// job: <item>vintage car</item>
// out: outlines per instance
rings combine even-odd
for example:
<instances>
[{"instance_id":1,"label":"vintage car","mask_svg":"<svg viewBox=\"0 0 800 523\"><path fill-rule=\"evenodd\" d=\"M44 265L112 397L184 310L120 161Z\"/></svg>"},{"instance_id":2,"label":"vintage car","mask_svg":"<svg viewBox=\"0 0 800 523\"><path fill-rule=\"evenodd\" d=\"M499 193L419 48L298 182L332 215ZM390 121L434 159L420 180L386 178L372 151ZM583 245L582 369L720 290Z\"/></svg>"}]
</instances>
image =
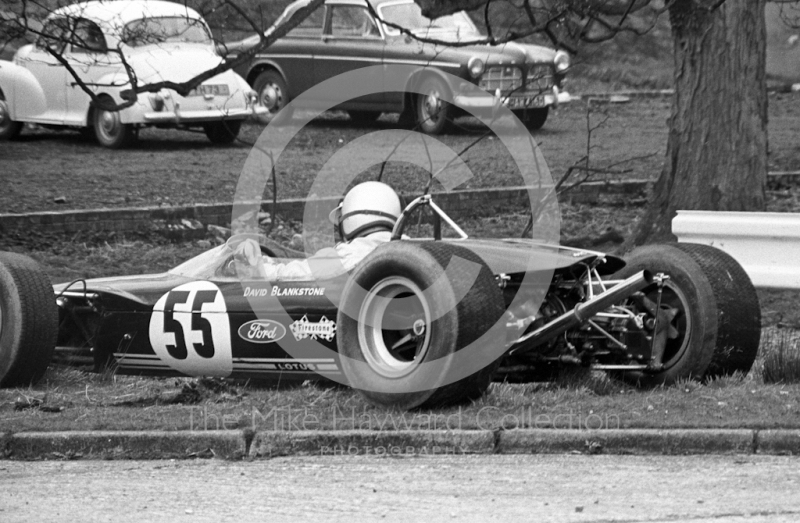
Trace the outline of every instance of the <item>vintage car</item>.
<instances>
[{"instance_id":1,"label":"vintage car","mask_svg":"<svg viewBox=\"0 0 800 523\"><path fill-rule=\"evenodd\" d=\"M54 354L91 360L96 370L112 368L116 373L167 376L210 376L269 380L276 384L294 380L333 380L353 386L374 404L405 409L454 403L482 395L493 377L512 381L545 379L561 366L571 365L606 371L623 380L649 386L749 371L756 357L760 338L760 310L757 295L746 273L732 257L712 247L693 244L650 245L634 251L625 260L598 252L547 245L524 239L441 239L403 239L404 226L414 209L431 203L429 195L411 202L394 228L392 239L369 253L349 272L320 279L269 281L258 276L262 263L275 261L280 251L241 234L163 274L84 280L52 286L36 263L21 254L0 253L0 387L26 385L41 378ZM439 208L431 206L445 222L453 224Z\"/></svg>"},{"instance_id":2,"label":"vintage car","mask_svg":"<svg viewBox=\"0 0 800 523\"><path fill-rule=\"evenodd\" d=\"M424 133L435 134L443 132L454 117L462 113L459 109L483 109L497 102L487 97L464 96L452 76L469 82L500 98L531 130L541 128L547 119L550 107L570 99L568 93L562 90L562 83L571 60L566 52L535 45L512 43L494 46L482 45L455 47L422 43L382 21L401 26L417 36L443 42L466 42L484 37L466 13L462 12L432 20L423 16L418 5L411 0L368 0L378 19L372 15L365 0L328 0L298 26L237 70L258 92L260 102L274 114L307 89L337 75L365 66L401 64L419 66L420 73L406 80L413 88L406 92L388 92L355 99L340 105L355 121L374 121L383 112L401 113L406 121L415 123ZM259 43L259 35L241 41L226 43L223 51L232 57ZM299 9L308 4L308 0L300 0L290 5L267 33L287 20ZM440 100L444 92L451 95L455 106Z\"/></svg>"},{"instance_id":3,"label":"vintage car","mask_svg":"<svg viewBox=\"0 0 800 523\"><path fill-rule=\"evenodd\" d=\"M121 0L113 2L90 1L57 9L47 18L36 42L19 48L11 62L0 60L0 140L17 137L26 122L61 129L73 128L94 136L101 145L112 148L122 147L136 137L138 129L145 126L191 129L202 128L213 143L231 143L237 136L242 122L256 112L263 112L252 89L237 73L227 71L205 81L186 96L165 88L156 92L133 94L130 76L135 76L139 86L163 81L184 82L218 65L223 60L216 52L209 28L197 12L181 4L152 0ZM118 111L101 106L103 98L118 104L133 101L130 106ZM78 78L97 96L100 103L94 103L78 82Z\"/></svg>"}]
</instances>

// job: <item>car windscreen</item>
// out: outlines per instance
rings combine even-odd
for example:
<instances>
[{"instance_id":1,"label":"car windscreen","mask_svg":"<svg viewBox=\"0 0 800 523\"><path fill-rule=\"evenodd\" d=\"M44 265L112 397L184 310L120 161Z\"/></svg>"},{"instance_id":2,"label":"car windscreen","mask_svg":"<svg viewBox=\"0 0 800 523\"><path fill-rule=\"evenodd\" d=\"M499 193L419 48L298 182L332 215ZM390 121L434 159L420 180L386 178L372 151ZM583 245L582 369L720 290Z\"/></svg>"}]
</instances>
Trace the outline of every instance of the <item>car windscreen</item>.
<instances>
[{"instance_id":1,"label":"car windscreen","mask_svg":"<svg viewBox=\"0 0 800 523\"><path fill-rule=\"evenodd\" d=\"M173 17L155 17L139 19L126 24L123 33L122 39L125 44L134 47L167 42L212 44L212 39L205 24L202 20L186 17L177 16Z\"/></svg>"},{"instance_id":2,"label":"car windscreen","mask_svg":"<svg viewBox=\"0 0 800 523\"><path fill-rule=\"evenodd\" d=\"M400 26L416 34L441 35L450 40L454 35L457 39L476 38L483 36L465 12L460 12L434 19L428 18L422 15L420 6L413 2L389 4L380 6L379 13L383 20ZM386 30L391 34L398 34L398 30L390 27Z\"/></svg>"}]
</instances>

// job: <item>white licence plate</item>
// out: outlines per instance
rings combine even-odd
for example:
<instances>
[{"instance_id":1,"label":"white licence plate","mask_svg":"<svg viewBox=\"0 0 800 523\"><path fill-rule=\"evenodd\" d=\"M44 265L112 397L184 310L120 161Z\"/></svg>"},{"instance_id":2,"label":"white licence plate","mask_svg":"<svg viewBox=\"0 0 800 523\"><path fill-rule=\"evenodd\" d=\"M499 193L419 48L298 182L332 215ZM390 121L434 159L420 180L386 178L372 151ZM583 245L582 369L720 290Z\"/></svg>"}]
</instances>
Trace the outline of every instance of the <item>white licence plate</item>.
<instances>
[{"instance_id":1,"label":"white licence plate","mask_svg":"<svg viewBox=\"0 0 800 523\"><path fill-rule=\"evenodd\" d=\"M229 96L229 89L228 85L224 84L202 84L196 88L191 90L188 95L189 96L213 95L216 96Z\"/></svg>"},{"instance_id":2,"label":"white licence plate","mask_svg":"<svg viewBox=\"0 0 800 523\"><path fill-rule=\"evenodd\" d=\"M542 94L537 96L515 97L508 98L507 107L512 109L519 108L537 108L544 107L545 103L545 98Z\"/></svg>"}]
</instances>

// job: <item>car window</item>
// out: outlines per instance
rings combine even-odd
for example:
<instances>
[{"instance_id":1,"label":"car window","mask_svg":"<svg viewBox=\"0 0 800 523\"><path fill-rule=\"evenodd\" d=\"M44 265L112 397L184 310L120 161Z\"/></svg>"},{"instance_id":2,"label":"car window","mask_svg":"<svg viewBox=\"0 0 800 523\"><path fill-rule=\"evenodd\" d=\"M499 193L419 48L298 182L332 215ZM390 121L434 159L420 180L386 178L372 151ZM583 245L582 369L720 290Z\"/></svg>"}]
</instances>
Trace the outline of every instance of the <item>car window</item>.
<instances>
[{"instance_id":1,"label":"car window","mask_svg":"<svg viewBox=\"0 0 800 523\"><path fill-rule=\"evenodd\" d=\"M135 47L166 42L212 44L211 36L205 24L202 20L187 17L178 16L174 17L156 17L139 19L128 23L123 30L122 41L129 46Z\"/></svg>"},{"instance_id":2,"label":"car window","mask_svg":"<svg viewBox=\"0 0 800 523\"><path fill-rule=\"evenodd\" d=\"M435 19L431 19L422 15L420 6L413 2L403 2L405 3L387 4L379 7L379 15L384 20L400 26L416 34L447 33L455 34L464 37L482 37L480 32L465 12L458 12ZM399 34L398 30L387 26L386 31L391 34Z\"/></svg>"},{"instance_id":3,"label":"car window","mask_svg":"<svg viewBox=\"0 0 800 523\"><path fill-rule=\"evenodd\" d=\"M321 37L324 21L324 5L322 5L314 11L297 26L288 32L286 36L297 37ZM279 20L279 23L283 22Z\"/></svg>"},{"instance_id":4,"label":"car window","mask_svg":"<svg viewBox=\"0 0 800 523\"><path fill-rule=\"evenodd\" d=\"M107 47L105 38L101 30L94 22L84 19L80 19L76 21L74 32L71 40L73 52L107 52Z\"/></svg>"},{"instance_id":5,"label":"car window","mask_svg":"<svg viewBox=\"0 0 800 523\"><path fill-rule=\"evenodd\" d=\"M62 52L68 38L69 32L69 20L65 17L53 18L47 21L42 29L41 33L38 37L36 43L36 48L43 49L49 48L56 52Z\"/></svg>"},{"instance_id":6,"label":"car window","mask_svg":"<svg viewBox=\"0 0 800 523\"><path fill-rule=\"evenodd\" d=\"M381 36L380 32L376 23L365 7L356 6L344 6L339 5L332 6L331 23L331 35L337 37L344 37L373 38Z\"/></svg>"}]
</instances>

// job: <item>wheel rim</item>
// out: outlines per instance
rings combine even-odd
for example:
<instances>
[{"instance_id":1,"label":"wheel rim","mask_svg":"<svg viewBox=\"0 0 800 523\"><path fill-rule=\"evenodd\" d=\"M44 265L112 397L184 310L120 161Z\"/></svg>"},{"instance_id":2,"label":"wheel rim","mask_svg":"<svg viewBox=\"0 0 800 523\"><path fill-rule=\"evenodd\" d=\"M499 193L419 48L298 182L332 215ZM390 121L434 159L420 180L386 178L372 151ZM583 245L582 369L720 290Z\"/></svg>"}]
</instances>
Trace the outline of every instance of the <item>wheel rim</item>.
<instances>
[{"instance_id":1,"label":"wheel rim","mask_svg":"<svg viewBox=\"0 0 800 523\"><path fill-rule=\"evenodd\" d=\"M440 120L442 116L443 102L441 98L441 94L438 89L432 88L423 97L421 103L422 120L428 125L436 125Z\"/></svg>"},{"instance_id":2,"label":"wheel rim","mask_svg":"<svg viewBox=\"0 0 800 523\"><path fill-rule=\"evenodd\" d=\"M8 108L7 103L4 99L0 99L0 132L7 130L12 124L12 122Z\"/></svg>"},{"instance_id":3,"label":"wheel rim","mask_svg":"<svg viewBox=\"0 0 800 523\"><path fill-rule=\"evenodd\" d=\"M670 326L672 334L668 336L662 360L664 370L670 368L679 362L687 350L690 342L693 325L691 316L687 313L690 304L681 289L668 280L663 287L661 302L661 309L675 309L677 313L671 321ZM658 303L657 290L648 290L646 296L654 304Z\"/></svg>"},{"instance_id":4,"label":"wheel rim","mask_svg":"<svg viewBox=\"0 0 800 523\"><path fill-rule=\"evenodd\" d=\"M377 373L386 378L400 378L413 372L420 364L429 350L431 315L430 309L421 289L409 279L402 277L390 277L381 281L370 290L360 309L358 321L358 337L361 350L368 365Z\"/></svg>"},{"instance_id":5,"label":"wheel rim","mask_svg":"<svg viewBox=\"0 0 800 523\"><path fill-rule=\"evenodd\" d=\"M268 81L263 87L260 94L260 104L267 108L271 115L280 111L283 106L284 100L284 94L280 85L272 81Z\"/></svg>"},{"instance_id":6,"label":"wheel rim","mask_svg":"<svg viewBox=\"0 0 800 523\"><path fill-rule=\"evenodd\" d=\"M120 120L119 113L102 110L100 110L96 125L98 133L104 141L113 141L120 133L123 125Z\"/></svg>"}]
</instances>

